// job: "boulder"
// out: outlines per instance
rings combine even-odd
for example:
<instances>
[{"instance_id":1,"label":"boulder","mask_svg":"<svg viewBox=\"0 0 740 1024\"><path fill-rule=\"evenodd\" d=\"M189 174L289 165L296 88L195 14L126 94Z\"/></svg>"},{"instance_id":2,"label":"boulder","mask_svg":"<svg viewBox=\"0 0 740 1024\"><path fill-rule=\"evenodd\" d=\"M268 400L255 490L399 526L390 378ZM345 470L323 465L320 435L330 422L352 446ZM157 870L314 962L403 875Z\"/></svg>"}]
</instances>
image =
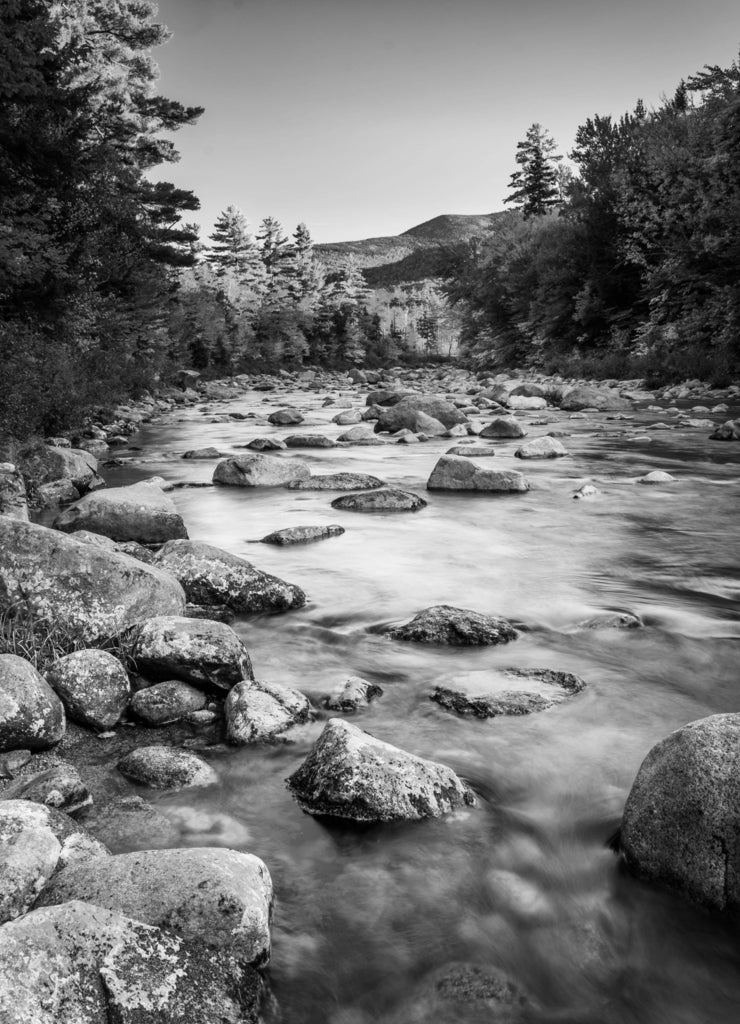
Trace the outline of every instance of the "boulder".
<instances>
[{"instance_id":1,"label":"boulder","mask_svg":"<svg viewBox=\"0 0 740 1024\"><path fill-rule=\"evenodd\" d=\"M168 680L135 692L130 703L131 711L148 724L154 726L166 725L178 721L184 716L192 712L201 710L206 707L207 699L202 691L180 680Z\"/></svg>"},{"instance_id":2,"label":"boulder","mask_svg":"<svg viewBox=\"0 0 740 1024\"><path fill-rule=\"evenodd\" d=\"M536 397L539 398L547 398L544 388L537 384L533 383L523 383L512 388L508 393L508 397L515 397L522 396L530 398Z\"/></svg>"},{"instance_id":3,"label":"boulder","mask_svg":"<svg viewBox=\"0 0 740 1024\"><path fill-rule=\"evenodd\" d=\"M344 426L359 424L362 422L362 415L359 410L349 409L337 414L332 418L332 422L336 423L337 425Z\"/></svg>"},{"instance_id":4,"label":"boulder","mask_svg":"<svg viewBox=\"0 0 740 1024\"><path fill-rule=\"evenodd\" d=\"M620 849L631 871L643 879L661 884L694 901L719 910L736 910L740 903L740 713L714 715L690 723L671 734L651 749L641 766L626 802L620 833Z\"/></svg>"},{"instance_id":5,"label":"boulder","mask_svg":"<svg viewBox=\"0 0 740 1024\"><path fill-rule=\"evenodd\" d=\"M173 848L180 845L181 836L179 831L169 818L138 794L112 798L101 807L95 806L85 815L85 827L114 853L127 852L134 850L161 848Z\"/></svg>"},{"instance_id":6,"label":"boulder","mask_svg":"<svg viewBox=\"0 0 740 1024\"><path fill-rule=\"evenodd\" d=\"M250 562L212 545L191 541L173 541L164 545L155 557L154 564L172 575L179 581L191 603L204 606L222 605L238 612L273 612L302 607L307 599L301 588L255 568Z\"/></svg>"},{"instance_id":7,"label":"boulder","mask_svg":"<svg viewBox=\"0 0 740 1024\"><path fill-rule=\"evenodd\" d=\"M516 689L478 694L471 694L461 690L437 686L429 698L447 709L464 716L469 715L484 719L500 716L523 715L545 710L555 706L585 689L586 683L574 674L547 670L523 670L509 669L504 672L504 676L530 682L541 685L541 690Z\"/></svg>"},{"instance_id":8,"label":"boulder","mask_svg":"<svg viewBox=\"0 0 740 1024\"><path fill-rule=\"evenodd\" d=\"M53 530L6 517L0 517L0 610L14 609L30 614L34 619L53 624L87 642L114 635L154 615L179 615L185 608L185 593L174 577L125 555L86 544Z\"/></svg>"},{"instance_id":9,"label":"boulder","mask_svg":"<svg viewBox=\"0 0 740 1024\"><path fill-rule=\"evenodd\" d=\"M112 728L120 719L127 706L130 695L130 686L127 673L120 661L108 652L97 649L76 651L57 660L51 665L46 674L47 681L60 698L70 718L97 731L106 731Z\"/></svg>"},{"instance_id":10,"label":"boulder","mask_svg":"<svg viewBox=\"0 0 740 1024\"><path fill-rule=\"evenodd\" d=\"M709 439L725 441L740 440L740 420L733 421L729 420L717 427L715 431L711 434Z\"/></svg>"},{"instance_id":11,"label":"boulder","mask_svg":"<svg viewBox=\"0 0 740 1024\"><path fill-rule=\"evenodd\" d=\"M436 396L409 395L387 408L383 408L375 426L376 433L382 431L393 433L404 428L414 432L422 431L429 434L443 434L445 430L459 423L467 423L467 417L450 402Z\"/></svg>"},{"instance_id":12,"label":"boulder","mask_svg":"<svg viewBox=\"0 0 740 1024\"><path fill-rule=\"evenodd\" d=\"M59 743L65 732L65 718L63 706L59 698L31 663L13 654L1 654L0 659L0 753L22 748L34 751L45 750Z\"/></svg>"},{"instance_id":13,"label":"boulder","mask_svg":"<svg viewBox=\"0 0 740 1024\"><path fill-rule=\"evenodd\" d=\"M224 623L210 620L173 616L152 617L140 626L132 651L137 670L149 678L160 680L177 679L200 686L205 685L226 691L241 680L254 678L247 649L233 630Z\"/></svg>"},{"instance_id":14,"label":"boulder","mask_svg":"<svg viewBox=\"0 0 740 1024\"><path fill-rule=\"evenodd\" d=\"M281 486L295 480L306 480L310 475L309 467L292 459L286 459L275 456L267 456L254 452L225 459L217 464L213 477L214 483L232 486L252 487L257 486Z\"/></svg>"},{"instance_id":15,"label":"boulder","mask_svg":"<svg viewBox=\"0 0 740 1024\"><path fill-rule=\"evenodd\" d=\"M436 464L427 482L427 490L447 490L458 491L467 490L512 493L523 493L529 490L529 483L523 475L516 471L501 471L480 467L463 456L442 455Z\"/></svg>"},{"instance_id":16,"label":"boulder","mask_svg":"<svg viewBox=\"0 0 740 1024\"><path fill-rule=\"evenodd\" d=\"M515 456L521 459L553 459L569 455L568 452L560 440L549 436L545 436L533 439L520 447L514 452Z\"/></svg>"},{"instance_id":17,"label":"boulder","mask_svg":"<svg viewBox=\"0 0 740 1024\"><path fill-rule=\"evenodd\" d=\"M632 404L627 399L623 398L612 389L587 386L577 386L566 392L560 403L560 408L566 411L581 411L585 409L593 409L603 412L612 412L627 411L632 408Z\"/></svg>"},{"instance_id":18,"label":"boulder","mask_svg":"<svg viewBox=\"0 0 740 1024\"><path fill-rule=\"evenodd\" d=\"M367 490L385 486L384 481L371 475L347 472L311 475L306 478L287 483L286 488L292 490L327 490L348 491Z\"/></svg>"},{"instance_id":19,"label":"boulder","mask_svg":"<svg viewBox=\"0 0 740 1024\"><path fill-rule=\"evenodd\" d=\"M304 417L297 409L289 408L283 408L269 415L267 420L270 424L282 426L298 424L303 422Z\"/></svg>"},{"instance_id":20,"label":"boulder","mask_svg":"<svg viewBox=\"0 0 740 1024\"><path fill-rule=\"evenodd\" d=\"M364 443L381 444L385 443L380 438L376 438L371 428L366 425L357 425L339 435L337 441L353 444Z\"/></svg>"},{"instance_id":21,"label":"boulder","mask_svg":"<svg viewBox=\"0 0 740 1024\"><path fill-rule=\"evenodd\" d=\"M650 472L643 476L637 479L637 483L648 485L652 485L676 482L676 478L665 471L656 470Z\"/></svg>"},{"instance_id":22,"label":"boulder","mask_svg":"<svg viewBox=\"0 0 740 1024\"><path fill-rule=\"evenodd\" d=\"M186 451L182 456L183 459L190 460L212 459L221 457L219 450L213 447L203 447L205 448L194 449Z\"/></svg>"},{"instance_id":23,"label":"boulder","mask_svg":"<svg viewBox=\"0 0 740 1024\"><path fill-rule=\"evenodd\" d=\"M315 434L296 434L285 437L285 443L287 448L335 448L337 443L333 440L323 435Z\"/></svg>"},{"instance_id":24,"label":"boulder","mask_svg":"<svg viewBox=\"0 0 740 1024\"><path fill-rule=\"evenodd\" d=\"M16 463L28 487L33 490L43 485L66 481L80 494L105 486L104 482L97 472L97 460L90 452L80 449L62 448L39 442L23 447L18 454Z\"/></svg>"},{"instance_id":25,"label":"boulder","mask_svg":"<svg viewBox=\"0 0 740 1024\"><path fill-rule=\"evenodd\" d=\"M116 541L137 541L143 544L154 544L177 538L187 538L187 532L182 519L170 497L164 493L158 483L148 482L117 488L113 488L87 495L57 516L53 524L54 528L66 533L85 530L104 535Z\"/></svg>"},{"instance_id":26,"label":"boulder","mask_svg":"<svg viewBox=\"0 0 740 1024\"><path fill-rule=\"evenodd\" d=\"M514 417L505 416L495 418L481 430L479 436L484 439L491 438L520 438L526 436L526 431L524 431L521 425Z\"/></svg>"},{"instance_id":27,"label":"boulder","mask_svg":"<svg viewBox=\"0 0 740 1024\"><path fill-rule=\"evenodd\" d=\"M540 410L547 407L547 400L543 397L516 395L512 393L507 397L506 404L509 409L516 410Z\"/></svg>"},{"instance_id":28,"label":"boulder","mask_svg":"<svg viewBox=\"0 0 740 1024\"><path fill-rule=\"evenodd\" d=\"M273 898L272 882L265 864L256 856L221 848L201 848L139 851L111 856L85 864L69 866L58 873L46 887L38 905L49 906L80 900L167 930L187 939L199 941L212 948L228 950L241 962L255 966L265 966L270 956L270 926Z\"/></svg>"},{"instance_id":29,"label":"boulder","mask_svg":"<svg viewBox=\"0 0 740 1024\"><path fill-rule=\"evenodd\" d=\"M331 502L332 508L360 512L409 511L416 511L425 507L428 503L415 493L393 488L381 488L381 489L345 495L335 499Z\"/></svg>"},{"instance_id":30,"label":"boulder","mask_svg":"<svg viewBox=\"0 0 740 1024\"><path fill-rule=\"evenodd\" d=\"M7 1024L173 1024L257 1024L262 985L258 973L222 950L214 950L91 904L75 901L59 906L38 908L22 919L5 924L0 931L0 1020Z\"/></svg>"},{"instance_id":31,"label":"boulder","mask_svg":"<svg viewBox=\"0 0 740 1024\"><path fill-rule=\"evenodd\" d=\"M470 458L490 458L496 455L496 448L492 446L480 445L460 444L447 450L446 455L456 456Z\"/></svg>"},{"instance_id":32,"label":"boulder","mask_svg":"<svg viewBox=\"0 0 740 1024\"><path fill-rule=\"evenodd\" d=\"M29 775L23 775L10 784L3 792L3 798L28 800L65 813L72 816L92 806L92 798L76 767L69 762L59 759L51 767Z\"/></svg>"},{"instance_id":33,"label":"boulder","mask_svg":"<svg viewBox=\"0 0 740 1024\"><path fill-rule=\"evenodd\" d=\"M190 752L160 745L153 745L137 748L119 761L117 767L122 774L140 784L159 790L179 790L184 788L209 786L218 782L217 773L208 763Z\"/></svg>"},{"instance_id":34,"label":"boulder","mask_svg":"<svg viewBox=\"0 0 740 1024\"><path fill-rule=\"evenodd\" d=\"M601 493L594 485L586 483L579 488L573 495L574 499L586 500L595 497Z\"/></svg>"},{"instance_id":35,"label":"boulder","mask_svg":"<svg viewBox=\"0 0 740 1024\"><path fill-rule=\"evenodd\" d=\"M472 610L443 605L429 607L418 613L407 623L385 630L386 635L395 640L410 641L458 646L481 645L494 645L508 642L517 638L518 633L509 621L503 618L480 613Z\"/></svg>"},{"instance_id":36,"label":"boulder","mask_svg":"<svg viewBox=\"0 0 740 1024\"><path fill-rule=\"evenodd\" d=\"M327 815L363 822L381 822L439 817L455 809L476 802L471 790L446 766L416 756L376 738L343 720L334 718L329 720L308 757L287 781L289 788L305 812L316 815Z\"/></svg>"},{"instance_id":37,"label":"boulder","mask_svg":"<svg viewBox=\"0 0 740 1024\"><path fill-rule=\"evenodd\" d=\"M285 450L286 446L284 442L278 438L266 437L259 437L254 439L243 447L258 451ZM235 447L242 447L238 445Z\"/></svg>"},{"instance_id":38,"label":"boulder","mask_svg":"<svg viewBox=\"0 0 740 1024\"><path fill-rule=\"evenodd\" d=\"M262 542L282 546L316 541L342 535L345 531L343 527L335 524L330 524L326 526L298 526L275 531L262 538Z\"/></svg>"},{"instance_id":39,"label":"boulder","mask_svg":"<svg viewBox=\"0 0 740 1024\"><path fill-rule=\"evenodd\" d=\"M368 705L373 700L384 693L381 687L360 677L352 676L337 688L325 701L325 705L328 709L346 712L353 712Z\"/></svg>"},{"instance_id":40,"label":"boulder","mask_svg":"<svg viewBox=\"0 0 740 1024\"><path fill-rule=\"evenodd\" d=\"M311 706L307 698L298 691L278 684L255 681L243 681L235 686L230 692L225 703L226 735L228 742L234 745L245 745L282 739L285 732L292 726L306 722L310 718Z\"/></svg>"},{"instance_id":41,"label":"boulder","mask_svg":"<svg viewBox=\"0 0 740 1024\"><path fill-rule=\"evenodd\" d=\"M28 522L29 517L25 485L22 475L13 463L0 462L0 514Z\"/></svg>"}]
</instances>

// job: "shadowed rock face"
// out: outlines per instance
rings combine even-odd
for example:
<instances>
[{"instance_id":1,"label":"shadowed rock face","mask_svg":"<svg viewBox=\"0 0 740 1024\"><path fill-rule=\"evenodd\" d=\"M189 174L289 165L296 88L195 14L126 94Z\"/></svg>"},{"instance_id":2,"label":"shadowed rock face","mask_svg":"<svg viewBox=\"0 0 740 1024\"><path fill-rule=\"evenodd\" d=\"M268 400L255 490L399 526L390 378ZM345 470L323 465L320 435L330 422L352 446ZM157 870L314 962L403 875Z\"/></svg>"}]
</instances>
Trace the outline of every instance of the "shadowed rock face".
<instances>
[{"instance_id":1,"label":"shadowed rock face","mask_svg":"<svg viewBox=\"0 0 740 1024\"><path fill-rule=\"evenodd\" d=\"M578 386L567 392L561 401L560 408L567 411L578 411L589 408L595 409L599 411L624 411L632 409L632 403L618 395L613 389L599 388L588 386Z\"/></svg>"},{"instance_id":2,"label":"shadowed rock face","mask_svg":"<svg viewBox=\"0 0 740 1024\"><path fill-rule=\"evenodd\" d=\"M740 725L740 714L719 714L695 721L671 734L651 749L640 768L625 805L620 838L621 851L631 871L644 879L662 884L696 902L721 910L737 909L740 905Z\"/></svg>"},{"instance_id":3,"label":"shadowed rock face","mask_svg":"<svg viewBox=\"0 0 740 1024\"><path fill-rule=\"evenodd\" d=\"M63 706L58 696L31 663L13 654L2 654L0 658L0 752L24 749L35 751L51 748L63 738L66 724Z\"/></svg>"},{"instance_id":4,"label":"shadowed rock face","mask_svg":"<svg viewBox=\"0 0 740 1024\"><path fill-rule=\"evenodd\" d=\"M420 758L378 739L340 719L330 719L307 759L287 781L290 789L303 809L311 814L335 816L361 822L379 822L401 820L417 820L439 817L458 807L474 803L474 796L467 786L446 766Z\"/></svg>"},{"instance_id":5,"label":"shadowed rock face","mask_svg":"<svg viewBox=\"0 0 740 1024\"><path fill-rule=\"evenodd\" d=\"M420 612L409 622L386 631L386 635L396 640L411 641L459 646L482 645L493 645L517 639L518 633L508 620L470 610L441 605L431 607Z\"/></svg>"},{"instance_id":6,"label":"shadowed rock face","mask_svg":"<svg viewBox=\"0 0 740 1024\"><path fill-rule=\"evenodd\" d=\"M138 670L149 678L158 680L177 679L197 685L204 685L228 690L242 680L254 678L247 649L233 630L226 624L211 620L172 616L162 616L149 619L139 629L132 652Z\"/></svg>"},{"instance_id":7,"label":"shadowed rock face","mask_svg":"<svg viewBox=\"0 0 740 1024\"><path fill-rule=\"evenodd\" d=\"M187 530L170 497L155 484L142 483L125 487L108 489L87 495L58 515L54 521L54 528L70 534L78 530L88 530L108 537L116 541L135 541L155 544L178 538L187 538Z\"/></svg>"}]
</instances>

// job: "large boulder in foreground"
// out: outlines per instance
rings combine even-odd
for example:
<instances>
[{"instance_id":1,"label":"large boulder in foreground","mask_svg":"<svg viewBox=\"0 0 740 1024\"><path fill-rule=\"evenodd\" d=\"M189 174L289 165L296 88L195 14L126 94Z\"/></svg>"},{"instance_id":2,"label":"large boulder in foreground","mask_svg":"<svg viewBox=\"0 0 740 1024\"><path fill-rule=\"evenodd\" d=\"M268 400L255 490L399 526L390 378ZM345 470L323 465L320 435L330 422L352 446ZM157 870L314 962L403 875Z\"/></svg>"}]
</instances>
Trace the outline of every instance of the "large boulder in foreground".
<instances>
[{"instance_id":1,"label":"large boulder in foreground","mask_svg":"<svg viewBox=\"0 0 740 1024\"><path fill-rule=\"evenodd\" d=\"M299 587L255 568L250 562L217 547L205 543L186 540L179 540L166 543L156 555L153 564L171 574L179 581L191 603L206 606L225 606L237 612L281 611L304 606L306 599L305 594Z\"/></svg>"},{"instance_id":2,"label":"large boulder in foreground","mask_svg":"<svg viewBox=\"0 0 740 1024\"><path fill-rule=\"evenodd\" d=\"M74 901L60 906L40 908L0 928L0 1020L8 1024L183 1024L256 1024L262 985L258 973L222 950L211 950L197 943L88 903Z\"/></svg>"},{"instance_id":3,"label":"large boulder in foreground","mask_svg":"<svg viewBox=\"0 0 740 1024\"><path fill-rule=\"evenodd\" d=\"M291 481L308 479L310 472L307 466L293 459L262 455L257 452L249 452L241 455L225 459L218 463L213 475L213 482L218 484L244 487L267 486L282 486Z\"/></svg>"},{"instance_id":4,"label":"large boulder in foreground","mask_svg":"<svg viewBox=\"0 0 740 1024\"><path fill-rule=\"evenodd\" d=\"M740 713L715 715L695 721L672 733L651 749L640 768L625 805L620 837L621 851L631 871L643 879L660 883L694 901L719 910L738 909L740 902Z\"/></svg>"},{"instance_id":5,"label":"large boulder in foreground","mask_svg":"<svg viewBox=\"0 0 740 1024\"><path fill-rule=\"evenodd\" d=\"M560 409L567 411L581 411L585 409L594 409L599 411L610 412L626 411L631 409L632 405L630 401L620 396L614 389L585 386L577 386L568 391L560 401Z\"/></svg>"},{"instance_id":6,"label":"large boulder in foreground","mask_svg":"<svg viewBox=\"0 0 740 1024\"><path fill-rule=\"evenodd\" d=\"M17 455L17 466L30 488L35 490L46 485L66 481L80 494L104 486L104 482L97 472L98 465L95 457L85 450L57 447L38 442L25 446Z\"/></svg>"},{"instance_id":7,"label":"large boulder in foreground","mask_svg":"<svg viewBox=\"0 0 740 1024\"><path fill-rule=\"evenodd\" d=\"M0 752L24 749L35 751L48 749L58 743L64 735L66 723L64 709L58 696L31 663L14 654L2 654L0 658Z\"/></svg>"},{"instance_id":8,"label":"large boulder in foreground","mask_svg":"<svg viewBox=\"0 0 740 1024\"><path fill-rule=\"evenodd\" d=\"M79 542L59 532L0 515L0 610L14 609L31 614L35 619L49 622L87 642L114 635L139 622L156 615L179 615L185 610L185 593L174 577L126 555Z\"/></svg>"},{"instance_id":9,"label":"large boulder in foreground","mask_svg":"<svg viewBox=\"0 0 740 1024\"><path fill-rule=\"evenodd\" d=\"M414 432L426 429L424 424L428 425L427 417L442 424L443 428L448 429L456 424L463 424L468 422L466 415L450 402L437 396L423 395L408 395L393 405L387 407L383 407L375 426L375 432L385 431L392 433L405 428ZM437 433L437 428L428 432Z\"/></svg>"},{"instance_id":10,"label":"large boulder in foreground","mask_svg":"<svg viewBox=\"0 0 740 1024\"><path fill-rule=\"evenodd\" d=\"M115 541L137 541L143 544L155 544L178 538L187 538L187 530L172 500L157 483L140 483L124 487L107 489L87 495L58 515L54 521L54 528L70 534L78 530L86 530L106 536Z\"/></svg>"},{"instance_id":11,"label":"large boulder in foreground","mask_svg":"<svg viewBox=\"0 0 740 1024\"><path fill-rule=\"evenodd\" d=\"M441 605L430 607L418 613L409 622L385 631L391 639L456 646L495 645L517 639L518 633L509 621L503 618L480 613L469 609Z\"/></svg>"},{"instance_id":12,"label":"large boulder in foreground","mask_svg":"<svg viewBox=\"0 0 740 1024\"><path fill-rule=\"evenodd\" d=\"M228 950L244 963L260 967L270 960L270 925L273 897L272 882L266 866L260 859L250 854L215 847L165 850L147 850L117 855L84 864L70 866L59 872L45 888L39 905L55 905L78 899L119 913L147 924L165 928L187 939L200 940L207 946Z\"/></svg>"},{"instance_id":13,"label":"large boulder in foreground","mask_svg":"<svg viewBox=\"0 0 740 1024\"><path fill-rule=\"evenodd\" d=\"M506 493L523 493L529 491L529 483L524 475L516 471L491 469L477 465L468 457L447 454L440 457L427 482L427 490L445 490L458 491L467 490Z\"/></svg>"},{"instance_id":14,"label":"large boulder in foreground","mask_svg":"<svg viewBox=\"0 0 740 1024\"><path fill-rule=\"evenodd\" d=\"M148 678L158 680L179 679L195 685L205 685L226 691L242 680L254 678L247 649L233 630L226 624L218 621L175 616L152 617L141 625L131 652L139 671Z\"/></svg>"},{"instance_id":15,"label":"large boulder in foreground","mask_svg":"<svg viewBox=\"0 0 740 1024\"><path fill-rule=\"evenodd\" d=\"M376 738L343 720L334 718L329 720L307 759L286 782L304 811L316 815L328 815L363 822L379 822L440 817L456 808L475 803L474 795L449 767L416 756Z\"/></svg>"}]
</instances>

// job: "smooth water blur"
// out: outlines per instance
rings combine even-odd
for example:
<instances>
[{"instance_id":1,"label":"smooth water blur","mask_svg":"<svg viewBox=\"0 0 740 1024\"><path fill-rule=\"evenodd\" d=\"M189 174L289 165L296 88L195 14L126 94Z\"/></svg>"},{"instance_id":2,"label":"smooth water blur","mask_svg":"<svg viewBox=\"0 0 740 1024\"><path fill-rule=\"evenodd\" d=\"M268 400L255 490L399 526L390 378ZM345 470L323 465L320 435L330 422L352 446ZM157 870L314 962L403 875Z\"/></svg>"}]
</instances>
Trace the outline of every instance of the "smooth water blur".
<instances>
[{"instance_id":1,"label":"smooth water blur","mask_svg":"<svg viewBox=\"0 0 740 1024\"><path fill-rule=\"evenodd\" d=\"M240 617L234 627L248 645L257 677L299 688L320 708L323 697L352 674L380 683L385 694L351 720L384 740L449 765L475 787L478 805L440 821L366 828L319 822L298 810L283 782L306 756L328 715L324 711L289 744L213 751L212 760L223 781L220 790L161 796L160 805L223 813L224 831L183 839L236 846L264 858L277 888L270 981L286 1024L357 1024L404 1019L403 1002L428 972L456 961L501 967L529 992L543 1020L648 1024L736 1023L740 1017L740 951L737 928L625 875L605 843L616 828L635 773L650 747L673 729L707 714L740 710L737 652L740 633L740 560L736 524L740 479L740 445L709 442L707 429L644 430L647 424L676 418L644 411L622 421L595 414L576 419L550 411L520 415L523 422L546 418L550 424L529 426L530 438L563 427L570 456L550 463L514 460L515 441L496 442L497 456L481 465L523 470L533 486L527 495L427 494L424 484L437 458L456 441L437 439L420 445L291 450L271 457L304 461L313 472L358 471L423 494L429 506L417 513L362 514L332 510L333 493L218 487L180 489L172 494L193 538L221 546L304 588L307 607L280 616ZM210 482L214 462L181 461L182 451L211 444L227 454L256 436L319 432L335 437L345 429L330 423L337 407L320 408L324 394L287 392L172 414L131 438L141 449L137 460L106 474L111 486L156 474L176 483ZM478 692L505 667L551 668L578 673L589 683L585 692L544 713L485 721L462 719L428 700L434 684L461 685ZM520 640L497 648L438 648L390 641L372 630L440 602L505 615L522 628ZM281 548L257 543L267 533L292 525L342 524L345 535L313 544ZM642 630L571 630L576 623L605 610L632 611L646 622ZM264 417L282 404L295 404L308 413L300 427L271 428ZM635 478L656 468L677 476L675 484L642 487ZM572 494L588 479L602 492L592 500L573 501ZM255 413L251 420L209 423L214 412Z\"/></svg>"}]
</instances>

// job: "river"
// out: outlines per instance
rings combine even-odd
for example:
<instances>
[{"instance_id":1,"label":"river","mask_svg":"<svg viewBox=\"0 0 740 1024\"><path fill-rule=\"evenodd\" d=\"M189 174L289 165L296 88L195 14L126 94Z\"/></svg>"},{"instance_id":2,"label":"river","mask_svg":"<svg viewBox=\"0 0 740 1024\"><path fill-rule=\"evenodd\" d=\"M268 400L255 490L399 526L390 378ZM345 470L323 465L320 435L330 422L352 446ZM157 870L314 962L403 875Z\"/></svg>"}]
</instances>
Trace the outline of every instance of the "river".
<instances>
[{"instance_id":1,"label":"river","mask_svg":"<svg viewBox=\"0 0 740 1024\"><path fill-rule=\"evenodd\" d=\"M736 927L626 875L608 846L636 772L649 747L684 723L716 712L739 711L740 553L736 523L740 483L740 444L708 442L709 429L644 430L657 421L676 423L675 414L649 412L643 402L630 420L595 415L573 419L558 410L520 415L523 422L545 418L550 424L529 427L529 437L564 428L568 458L524 464L512 457L517 441L494 442L500 451L484 465L524 470L532 485L525 495L427 493L424 486L437 457L455 442L440 438L419 445L296 450L277 455L306 462L313 472L358 471L424 495L429 506L416 513L362 514L332 510L333 493L220 487L178 489L172 494L192 538L220 546L305 589L306 607L277 616L239 617L233 625L249 649L257 677L299 688L321 709L323 697L351 674L381 684L384 695L350 720L382 739L448 765L475 788L478 805L437 821L365 828L319 822L298 809L283 781L304 759L328 715L299 730L294 743L213 751L221 788L151 797L163 807L223 813L224 831L199 837L202 846L220 842L259 855L269 867L277 891L270 984L285 1024L356 1024L413 1020L407 1004L430 971L458 962L501 968L531 996L537 1021L630 1024L735 1024L740 1018L740 951ZM131 437L136 459L105 473L110 486L157 474L174 483L208 483L215 463L181 460L184 450L211 444L226 454L253 437L308 432L339 435L323 392L284 392L174 412ZM483 721L458 717L428 699L435 683L484 689L492 668L552 668L576 673L588 683L586 691L543 713ZM517 642L492 648L439 648L390 641L371 630L441 603L505 615L523 630ZM344 526L345 535L318 543L281 548L259 543L260 537L285 526L331 524ZM575 624L606 609L632 611L645 621L642 629L572 631ZM307 412L301 427L270 427L263 417L285 403ZM635 478L657 468L678 478L672 485L640 486ZM588 479L601 493L578 502L571 495ZM256 414L250 420L211 423L212 413ZM459 1020L491 1019L471 1005Z\"/></svg>"}]
</instances>

